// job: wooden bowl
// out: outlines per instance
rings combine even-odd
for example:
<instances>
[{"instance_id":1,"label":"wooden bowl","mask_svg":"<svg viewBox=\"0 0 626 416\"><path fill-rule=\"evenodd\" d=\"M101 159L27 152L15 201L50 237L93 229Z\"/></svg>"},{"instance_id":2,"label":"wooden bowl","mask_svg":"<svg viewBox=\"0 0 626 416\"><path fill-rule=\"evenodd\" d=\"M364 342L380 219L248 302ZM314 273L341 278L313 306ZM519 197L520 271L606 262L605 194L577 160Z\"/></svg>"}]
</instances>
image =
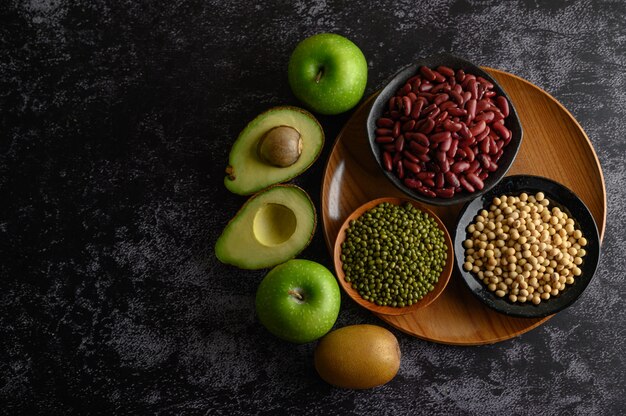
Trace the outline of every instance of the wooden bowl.
<instances>
[{"instance_id":1,"label":"wooden bowl","mask_svg":"<svg viewBox=\"0 0 626 416\"><path fill-rule=\"evenodd\" d=\"M443 292L449 281L453 267L454 261L454 253L452 240L448 231L442 221L437 215L424 205L411 199L392 197L385 197L372 200L362 205L350 214L343 223L337 235L334 247L334 264L337 277L340 285L347 294L358 304L374 313L386 315L404 315L426 307L430 304ZM351 220L357 219L367 211L384 202L396 205L400 205L404 203L408 202L418 209L429 214L436 222L438 226L444 233L444 238L447 249L446 253L447 255L446 262L439 278L433 289L417 302L410 306L402 307L380 306L361 297L357 290L353 289L351 284L345 281L345 276L341 259L341 246L345 239L347 229Z\"/></svg>"},{"instance_id":2,"label":"wooden bowl","mask_svg":"<svg viewBox=\"0 0 626 416\"><path fill-rule=\"evenodd\" d=\"M469 201L487 192L497 184L508 172L516 157L522 142L523 132L521 122L513 101L495 78L478 66L467 60L447 54L440 54L417 60L412 64L403 68L390 79L376 98L371 106L366 123L369 144L373 155L383 175L396 187L409 197L428 204L446 206L458 204ZM434 68L441 65L447 66L453 69L463 69L466 73L483 77L492 83L497 94L506 98L509 104L509 115L505 121L506 127L510 129L512 134L512 139L505 148L502 156L498 162L498 169L490 174L484 181L484 188L471 193L465 191L455 194L452 198L428 197L408 187L394 174L385 170L379 145L375 142L377 125L376 121L384 112L387 107L389 99L405 84L407 80L419 72L419 67L424 66Z\"/></svg>"}]
</instances>

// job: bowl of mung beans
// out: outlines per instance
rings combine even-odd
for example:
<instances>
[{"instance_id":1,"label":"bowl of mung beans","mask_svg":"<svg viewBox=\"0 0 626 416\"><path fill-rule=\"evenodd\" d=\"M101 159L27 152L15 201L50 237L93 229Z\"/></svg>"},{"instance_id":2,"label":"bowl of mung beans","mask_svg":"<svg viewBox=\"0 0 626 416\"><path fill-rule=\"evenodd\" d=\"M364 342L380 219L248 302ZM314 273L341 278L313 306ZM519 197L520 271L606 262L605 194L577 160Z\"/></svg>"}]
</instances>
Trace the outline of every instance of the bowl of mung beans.
<instances>
[{"instance_id":1,"label":"bowl of mung beans","mask_svg":"<svg viewBox=\"0 0 626 416\"><path fill-rule=\"evenodd\" d=\"M362 205L349 215L340 228L334 247L334 263L337 277L341 287L356 303L375 313L386 315L403 315L428 306L443 292L450 278L454 260L452 240L442 220L428 208L414 200L394 197L385 197L370 201Z\"/></svg>"},{"instance_id":2,"label":"bowl of mung beans","mask_svg":"<svg viewBox=\"0 0 626 416\"><path fill-rule=\"evenodd\" d=\"M578 196L565 186L547 178L529 175L507 176L494 188L480 197L466 204L460 213L454 238L456 266L463 280L472 293L487 306L497 311L511 316L527 318L539 318L549 316L570 306L579 298L593 277L599 261L600 251L600 240L596 224L588 208Z\"/></svg>"}]
</instances>

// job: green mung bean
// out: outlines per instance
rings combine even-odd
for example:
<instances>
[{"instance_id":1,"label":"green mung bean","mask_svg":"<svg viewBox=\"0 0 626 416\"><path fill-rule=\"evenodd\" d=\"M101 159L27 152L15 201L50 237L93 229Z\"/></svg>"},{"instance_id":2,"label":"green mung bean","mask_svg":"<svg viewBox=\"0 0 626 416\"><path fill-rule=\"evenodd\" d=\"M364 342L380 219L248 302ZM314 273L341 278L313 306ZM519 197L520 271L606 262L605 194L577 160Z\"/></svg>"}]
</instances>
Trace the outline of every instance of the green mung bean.
<instances>
[{"instance_id":1,"label":"green mung bean","mask_svg":"<svg viewBox=\"0 0 626 416\"><path fill-rule=\"evenodd\" d=\"M371 209L355 220L350 221L345 240L341 245L342 251L341 257L346 280L365 299L382 306L402 307L412 305L421 299L429 292L433 290L444 267L448 255L443 232L431 216L419 210L408 202L400 206L384 202Z\"/></svg>"}]
</instances>

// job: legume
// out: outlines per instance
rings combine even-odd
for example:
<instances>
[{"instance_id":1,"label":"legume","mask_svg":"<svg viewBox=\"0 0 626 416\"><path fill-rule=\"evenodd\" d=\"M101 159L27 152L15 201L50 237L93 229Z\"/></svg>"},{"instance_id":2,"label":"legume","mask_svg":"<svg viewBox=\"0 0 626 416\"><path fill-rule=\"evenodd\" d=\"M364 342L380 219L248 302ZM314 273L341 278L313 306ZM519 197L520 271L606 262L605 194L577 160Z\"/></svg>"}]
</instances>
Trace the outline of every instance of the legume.
<instances>
[{"instance_id":1,"label":"legume","mask_svg":"<svg viewBox=\"0 0 626 416\"><path fill-rule=\"evenodd\" d=\"M574 220L557 207L550 208L550 202L541 191L532 196L524 192L518 196L502 196L494 198L488 210L481 210L467 230L470 237L464 241L465 255L464 270L473 272L497 297L507 297L512 302L537 304L558 295L582 273L580 266L586 253L584 248L588 243L580 230L576 228Z\"/></svg>"},{"instance_id":2,"label":"legume","mask_svg":"<svg viewBox=\"0 0 626 416\"><path fill-rule=\"evenodd\" d=\"M505 96L498 96L492 83L487 79L443 66L432 69L422 66L417 74L406 81L389 100L385 112L377 119L376 140L379 145L384 169L392 173L409 188L429 197L452 198L456 193L463 192L471 193L484 188L484 180L498 169L498 162L512 138L512 133L505 124L510 111L509 104ZM437 174L436 180L420 177L420 172Z\"/></svg>"},{"instance_id":3,"label":"legume","mask_svg":"<svg viewBox=\"0 0 626 416\"><path fill-rule=\"evenodd\" d=\"M380 306L403 307L412 305L421 299L434 288L444 267L447 256L447 247L444 237L444 233L430 215L417 209L411 204L396 205L385 202L378 205L351 222L346 230L346 236L341 248L341 258L346 281L365 299Z\"/></svg>"}]
</instances>

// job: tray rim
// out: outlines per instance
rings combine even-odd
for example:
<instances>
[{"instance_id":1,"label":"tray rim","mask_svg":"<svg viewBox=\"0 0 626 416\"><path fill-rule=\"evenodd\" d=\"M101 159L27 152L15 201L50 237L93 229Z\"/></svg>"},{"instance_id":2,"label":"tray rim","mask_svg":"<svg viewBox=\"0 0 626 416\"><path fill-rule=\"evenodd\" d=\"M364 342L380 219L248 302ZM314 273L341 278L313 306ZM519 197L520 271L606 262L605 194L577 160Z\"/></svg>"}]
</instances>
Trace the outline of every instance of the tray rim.
<instances>
[{"instance_id":1,"label":"tray rim","mask_svg":"<svg viewBox=\"0 0 626 416\"><path fill-rule=\"evenodd\" d=\"M603 242L606 227L607 207L606 184L601 164L594 147L586 132L578 121L566 107L562 103L549 93L542 88L519 76L506 71L486 66L479 66L484 70L489 72L511 77L525 84L529 87L538 90L552 100L567 115L582 134L589 146L600 175L600 179L602 186L602 202L604 214L598 225L601 246ZM326 229L326 219L324 213L323 201L327 200L326 193L324 189L325 180L329 167L329 163L339 141L339 138L343 136L347 129L348 122L353 116L371 103L382 89L378 89L371 94L353 111L344 125L334 139L332 146L325 161L323 173L323 178L320 185L320 209L323 234L328 253L332 256L333 254L334 242L330 242ZM504 341L515 338L536 328L552 318L555 314L541 318L533 324L516 333L479 342L468 343L464 342L445 341L435 340L413 334L387 320L384 315L374 314L377 318L382 320L389 325L413 337L427 341L446 345L469 346L488 345Z\"/></svg>"}]
</instances>

